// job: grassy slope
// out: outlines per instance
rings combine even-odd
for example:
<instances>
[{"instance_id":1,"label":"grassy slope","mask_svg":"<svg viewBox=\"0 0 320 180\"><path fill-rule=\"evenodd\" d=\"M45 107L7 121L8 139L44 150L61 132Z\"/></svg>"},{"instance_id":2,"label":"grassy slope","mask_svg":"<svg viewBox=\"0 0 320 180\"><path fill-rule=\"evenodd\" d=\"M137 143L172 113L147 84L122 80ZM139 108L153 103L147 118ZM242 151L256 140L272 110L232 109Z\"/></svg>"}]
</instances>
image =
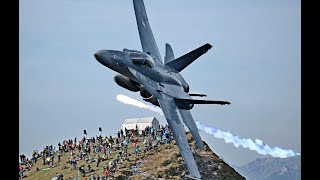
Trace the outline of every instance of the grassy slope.
<instances>
[{"instance_id":1,"label":"grassy slope","mask_svg":"<svg viewBox=\"0 0 320 180\"><path fill-rule=\"evenodd\" d=\"M49 170L43 171L42 169L48 168L50 166L46 165L42 165L42 159L39 159L35 165L33 166L31 171L23 173L28 176L27 177L23 179L30 180L42 180L51 179L57 172L63 174L65 180L69 177L73 178L78 176L79 180L83 178L82 177L78 175L78 170L73 170L70 165L71 164L66 163L71 156L71 154L69 153L64 153L62 157L61 155L61 160L59 164L57 161L57 154L55 155L54 162L55 160L54 165L55 167L50 168ZM87 174L86 176L89 177L89 175L94 174L101 177L103 173L103 166L108 164L111 160L115 158L118 153L118 151L111 151L111 156L109 156L107 160L100 162L99 166L97 168L96 166L96 162L89 163L92 168L95 171ZM122 166L127 166L128 164L132 164L136 159L134 152L134 148L133 148L131 143L130 142L128 149L128 153L130 153L129 160L124 164L120 164L120 168ZM79 167L85 165L85 169L87 169L87 165L86 165L84 160L79 160L81 161L77 161L77 167ZM91 153L91 157L96 158L98 157L98 153ZM142 138L140 138L138 143L140 147L143 147L142 141L141 143ZM67 165L67 169L62 170L63 163ZM37 167L41 170L40 171L36 171Z\"/></svg>"},{"instance_id":2,"label":"grassy slope","mask_svg":"<svg viewBox=\"0 0 320 180\"><path fill-rule=\"evenodd\" d=\"M150 151L145 154L143 152L136 158L132 144L129 144L128 154L129 153L133 154L129 158L129 160L124 163L119 165L119 169L115 174L115 179L127 179L131 174L131 167L135 165L138 160L142 162L137 175L130 177L131 180L148 179L186 179L185 176L188 172L185 164L174 141L173 144L163 145L156 149ZM244 179L241 175L228 165L215 154L211 150L205 142L205 149L201 152L197 147L189 132L187 135L190 146L194 151L194 156L199 168L202 179ZM39 170L41 171L36 172L37 166L40 170L49 166L43 166L41 158L36 164L31 171L26 173L28 179L42 180L51 179L57 172L63 174L65 180L69 177L77 177L82 180L82 177L78 176L78 170L72 170L69 164L67 164L68 169L62 170L63 164L67 161L70 156L70 152L61 157L61 163L55 163L56 166L46 171ZM117 151L113 151L109 157L109 159L100 163L99 167L96 167L96 163L94 162L90 164L95 171L87 174L87 177L93 173L101 177L103 173L103 165L105 165L119 153ZM77 167L85 164L85 160L77 161ZM140 138L139 143L141 150L143 146ZM97 154L91 153L91 156L97 157ZM55 161L57 161L57 157L55 157ZM87 164L84 168L87 169Z\"/></svg>"}]
</instances>

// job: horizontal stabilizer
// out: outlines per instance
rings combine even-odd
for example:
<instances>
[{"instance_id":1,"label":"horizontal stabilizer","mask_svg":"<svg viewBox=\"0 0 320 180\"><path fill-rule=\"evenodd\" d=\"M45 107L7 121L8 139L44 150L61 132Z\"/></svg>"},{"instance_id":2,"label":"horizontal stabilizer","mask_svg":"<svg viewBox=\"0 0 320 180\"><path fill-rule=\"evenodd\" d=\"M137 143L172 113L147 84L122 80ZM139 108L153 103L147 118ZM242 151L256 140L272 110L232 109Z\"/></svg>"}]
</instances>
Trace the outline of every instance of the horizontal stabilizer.
<instances>
[{"instance_id":1,"label":"horizontal stabilizer","mask_svg":"<svg viewBox=\"0 0 320 180\"><path fill-rule=\"evenodd\" d=\"M180 72L186 67L194 61L199 57L205 53L211 48L212 48L212 45L211 45L207 43L207 44L204 45L182 56L166 64L167 65L171 67L177 71Z\"/></svg>"},{"instance_id":2,"label":"horizontal stabilizer","mask_svg":"<svg viewBox=\"0 0 320 180\"><path fill-rule=\"evenodd\" d=\"M222 105L229 104L227 105L231 104L230 102L226 101L217 101L207 100L203 100L187 99L175 99L176 102L190 104L218 104Z\"/></svg>"},{"instance_id":3,"label":"horizontal stabilizer","mask_svg":"<svg viewBox=\"0 0 320 180\"><path fill-rule=\"evenodd\" d=\"M195 96L206 97L208 95L202 94L189 93L190 96Z\"/></svg>"}]
</instances>

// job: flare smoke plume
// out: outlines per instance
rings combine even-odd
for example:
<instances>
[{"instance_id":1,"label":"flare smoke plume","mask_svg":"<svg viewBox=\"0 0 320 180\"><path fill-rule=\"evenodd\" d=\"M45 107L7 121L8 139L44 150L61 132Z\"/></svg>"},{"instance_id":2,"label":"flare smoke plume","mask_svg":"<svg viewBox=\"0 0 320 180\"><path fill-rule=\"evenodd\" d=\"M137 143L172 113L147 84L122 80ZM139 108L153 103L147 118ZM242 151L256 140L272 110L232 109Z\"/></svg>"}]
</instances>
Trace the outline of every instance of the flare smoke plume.
<instances>
[{"instance_id":1,"label":"flare smoke plume","mask_svg":"<svg viewBox=\"0 0 320 180\"><path fill-rule=\"evenodd\" d=\"M240 138L239 136L235 136L233 135L229 132L222 131L212 127L206 125L197 121L195 121L196 124L199 130L201 130L217 138L222 139L227 143L231 143L237 148L241 146L244 148L247 148L256 152L263 155L270 155L274 157L278 157L283 158L299 155L300 155L300 153L296 153L292 150L283 149L278 147L273 147L273 148L268 145L264 144L262 140L256 139L254 141L248 138ZM162 112L161 108L157 107L158 106L144 104L143 102L133 99L124 95L117 95L117 100L126 104L128 104L145 109L158 113L162 116L164 116L163 112Z\"/></svg>"}]
</instances>

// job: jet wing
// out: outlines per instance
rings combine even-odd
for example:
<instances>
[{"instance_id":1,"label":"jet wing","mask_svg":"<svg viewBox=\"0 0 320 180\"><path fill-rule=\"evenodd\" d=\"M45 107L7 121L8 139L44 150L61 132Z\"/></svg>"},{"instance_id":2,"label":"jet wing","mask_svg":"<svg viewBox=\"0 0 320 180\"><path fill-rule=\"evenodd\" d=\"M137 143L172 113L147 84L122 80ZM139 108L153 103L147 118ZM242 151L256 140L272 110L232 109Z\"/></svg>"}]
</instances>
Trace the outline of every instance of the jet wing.
<instances>
[{"instance_id":1,"label":"jet wing","mask_svg":"<svg viewBox=\"0 0 320 180\"><path fill-rule=\"evenodd\" d=\"M149 52L151 56L156 58L156 63L164 64L162 62L161 54L160 56L160 54L155 40L150 26L149 23L144 4L143 0L133 0L134 9L140 38L141 43L143 51L144 52L148 53Z\"/></svg>"},{"instance_id":2,"label":"jet wing","mask_svg":"<svg viewBox=\"0 0 320 180\"><path fill-rule=\"evenodd\" d=\"M181 122L177 112L178 108L175 105L173 98L166 95L164 95L165 99L165 100L158 99L158 101L160 105L169 125L169 128L172 130L174 138L179 148L181 154L186 164L191 177L196 179L200 179L201 177L200 173L191 151L187 140L186 135L182 122Z\"/></svg>"},{"instance_id":3,"label":"jet wing","mask_svg":"<svg viewBox=\"0 0 320 180\"><path fill-rule=\"evenodd\" d=\"M227 105L231 104L230 102L226 101L218 101L208 100L204 100L188 99L180 99L176 98L175 101L180 103L193 104L218 104L222 105L229 104Z\"/></svg>"}]
</instances>

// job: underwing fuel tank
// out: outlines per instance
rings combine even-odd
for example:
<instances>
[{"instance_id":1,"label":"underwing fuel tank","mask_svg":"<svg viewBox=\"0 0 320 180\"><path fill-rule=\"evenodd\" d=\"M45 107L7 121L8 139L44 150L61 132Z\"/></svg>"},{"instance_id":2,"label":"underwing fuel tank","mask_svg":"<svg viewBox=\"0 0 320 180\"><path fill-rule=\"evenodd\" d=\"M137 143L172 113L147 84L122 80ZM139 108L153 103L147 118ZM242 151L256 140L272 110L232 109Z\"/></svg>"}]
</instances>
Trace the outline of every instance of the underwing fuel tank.
<instances>
[{"instance_id":1,"label":"underwing fuel tank","mask_svg":"<svg viewBox=\"0 0 320 180\"><path fill-rule=\"evenodd\" d=\"M126 89L131 91L136 92L140 91L140 89L135 82L134 82L128 78L122 75L119 74L114 77L114 81L120 86Z\"/></svg>"}]
</instances>

